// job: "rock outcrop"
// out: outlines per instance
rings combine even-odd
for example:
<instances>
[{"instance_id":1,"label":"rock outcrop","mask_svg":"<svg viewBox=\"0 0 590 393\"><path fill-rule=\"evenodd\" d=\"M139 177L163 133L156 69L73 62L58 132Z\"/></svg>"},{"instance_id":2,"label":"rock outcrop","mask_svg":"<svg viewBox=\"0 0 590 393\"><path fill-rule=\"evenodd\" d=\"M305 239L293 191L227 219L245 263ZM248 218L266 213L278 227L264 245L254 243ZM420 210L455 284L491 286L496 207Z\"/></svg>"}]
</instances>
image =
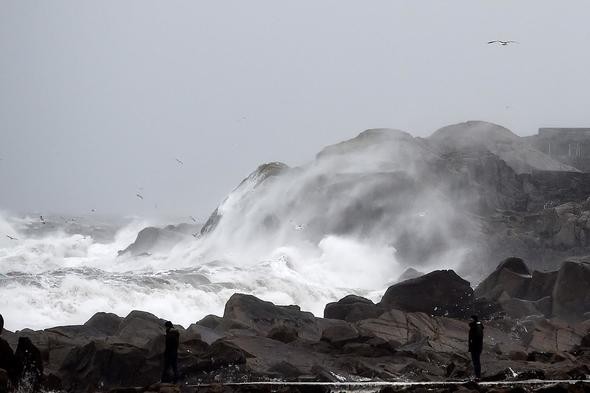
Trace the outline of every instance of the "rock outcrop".
<instances>
[{"instance_id":1,"label":"rock outcrop","mask_svg":"<svg viewBox=\"0 0 590 393\"><path fill-rule=\"evenodd\" d=\"M192 234L199 231L201 227L198 225L181 224L177 225L169 225L163 228L151 227L144 228L139 232L135 241L124 249L118 252L119 256L127 254L134 256L147 256L157 252L168 251L182 241L193 239Z\"/></svg>"},{"instance_id":2,"label":"rock outcrop","mask_svg":"<svg viewBox=\"0 0 590 393\"><path fill-rule=\"evenodd\" d=\"M553 306L552 311L554 316L567 320L579 320L585 317L584 314L590 311L590 262L583 262L565 261L562 265L557 276L553 292Z\"/></svg>"},{"instance_id":3,"label":"rock outcrop","mask_svg":"<svg viewBox=\"0 0 590 393\"><path fill-rule=\"evenodd\" d=\"M474 301L473 290L468 282L460 277L452 270L438 270L419 277L395 284L387 289L379 305L386 309L396 309L411 312L423 312L431 315L444 316L464 316L470 311L469 307Z\"/></svg>"},{"instance_id":4,"label":"rock outcrop","mask_svg":"<svg viewBox=\"0 0 590 393\"><path fill-rule=\"evenodd\" d=\"M365 319L376 318L385 311L385 309L369 300L355 295L349 295L336 302L328 303L325 308L324 313L324 318L344 320L350 322L354 322Z\"/></svg>"},{"instance_id":5,"label":"rock outcrop","mask_svg":"<svg viewBox=\"0 0 590 393\"><path fill-rule=\"evenodd\" d=\"M498 302L507 314L513 317L518 318L534 315L539 315L547 317L556 317L563 320L576 321L587 319L586 313L590 311L590 263L583 261L565 261L558 271L548 272L531 271L521 258L508 258L499 265L475 290L475 296L490 301Z\"/></svg>"}]
</instances>

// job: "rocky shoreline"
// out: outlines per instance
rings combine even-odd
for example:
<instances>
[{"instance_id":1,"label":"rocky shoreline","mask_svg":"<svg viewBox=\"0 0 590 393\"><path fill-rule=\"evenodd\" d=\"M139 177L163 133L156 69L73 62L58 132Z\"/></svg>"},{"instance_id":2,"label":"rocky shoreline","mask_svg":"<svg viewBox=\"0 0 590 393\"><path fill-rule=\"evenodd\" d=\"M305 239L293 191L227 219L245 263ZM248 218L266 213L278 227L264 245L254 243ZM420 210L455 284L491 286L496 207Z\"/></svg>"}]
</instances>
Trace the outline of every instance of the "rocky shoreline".
<instances>
[{"instance_id":1,"label":"rocky shoreline","mask_svg":"<svg viewBox=\"0 0 590 393\"><path fill-rule=\"evenodd\" d=\"M361 297L351 295L325 306L324 319L303 311L296 305L279 306L247 294L234 294L227 302L223 316L209 315L185 329L180 325L179 373L185 390L194 385L240 382L282 381L343 383L375 381L404 382L425 382L456 381L457 389L465 389L462 385L472 374L467 345L467 318L476 312L485 322L482 381L557 380L584 380L590 377L590 303L589 298L590 264L582 261L565 261L557 272L531 272L520 258L508 258L475 289L452 270L439 270L392 285L377 304ZM19 337L28 337L40 351L44 366L44 385L46 389L74 392L106 391L124 386L151 386L159 380L162 368L164 340L164 320L146 312L134 311L125 317L107 313L97 313L83 325L57 327L36 331L25 329L15 332L4 331L2 337L15 351ZM229 386L208 385L200 390L271 391L261 385ZM587 385L571 385L565 388L572 389L588 389ZM480 391L493 389L479 385L473 389ZM157 385L159 389L177 389L166 385ZM430 390L449 389L430 386ZM288 388L303 391L301 386ZM415 385L403 389L419 389Z\"/></svg>"}]
</instances>

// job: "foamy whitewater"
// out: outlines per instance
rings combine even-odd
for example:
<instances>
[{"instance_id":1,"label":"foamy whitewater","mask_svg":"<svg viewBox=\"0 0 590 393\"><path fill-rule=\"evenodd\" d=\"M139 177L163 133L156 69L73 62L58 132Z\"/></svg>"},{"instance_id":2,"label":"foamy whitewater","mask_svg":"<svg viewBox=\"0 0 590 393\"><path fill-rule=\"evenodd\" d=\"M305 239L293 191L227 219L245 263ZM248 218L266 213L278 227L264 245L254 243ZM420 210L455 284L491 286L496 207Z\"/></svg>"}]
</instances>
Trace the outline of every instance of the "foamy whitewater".
<instances>
[{"instance_id":1,"label":"foamy whitewater","mask_svg":"<svg viewBox=\"0 0 590 393\"><path fill-rule=\"evenodd\" d=\"M117 252L132 243L141 229L152 223L136 218L120 228L111 227L90 217L78 218L76 224L63 222L60 218L46 218L48 224L42 224L37 217L0 217L0 313L4 315L6 329L13 330L27 328L38 329L67 324L81 324L99 310L124 316L134 309L144 310L186 326L211 313L220 315L228 298L235 292L248 293L278 304L297 304L316 315L322 315L325 304L353 292L379 301L385 287L399 275L392 248L376 248L348 239L331 236L324 238L317 247L285 244L260 260L250 261L228 251L222 258L208 259L204 254L202 240L191 237L166 253L140 257L117 256ZM97 233L106 238L110 229L112 239L95 239ZM12 241L6 234L17 239Z\"/></svg>"}]
</instances>

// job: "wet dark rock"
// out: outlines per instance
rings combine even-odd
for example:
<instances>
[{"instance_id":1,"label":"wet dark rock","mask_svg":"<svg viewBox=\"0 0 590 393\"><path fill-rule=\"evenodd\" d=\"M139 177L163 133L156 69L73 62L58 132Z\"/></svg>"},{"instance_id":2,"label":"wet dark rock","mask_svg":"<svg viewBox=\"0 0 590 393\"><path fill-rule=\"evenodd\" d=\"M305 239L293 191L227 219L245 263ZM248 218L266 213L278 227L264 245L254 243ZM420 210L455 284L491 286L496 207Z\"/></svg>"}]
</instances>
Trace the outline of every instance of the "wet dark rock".
<instances>
[{"instance_id":1,"label":"wet dark rock","mask_svg":"<svg viewBox=\"0 0 590 393\"><path fill-rule=\"evenodd\" d=\"M241 294L233 294L226 304L224 312L224 319L228 318L242 323L265 334L269 333L273 326L279 325L289 326L297 330L299 337L318 341L321 336L321 329L312 313L300 311L299 306L277 306L270 302L261 300L251 295Z\"/></svg>"},{"instance_id":2,"label":"wet dark rock","mask_svg":"<svg viewBox=\"0 0 590 393\"><path fill-rule=\"evenodd\" d=\"M528 354L526 360L530 362L537 362L554 363L559 362L565 360L565 358L556 353L544 352L533 351Z\"/></svg>"},{"instance_id":3,"label":"wet dark rock","mask_svg":"<svg viewBox=\"0 0 590 393\"><path fill-rule=\"evenodd\" d=\"M573 392L570 389L570 384L566 383L556 383L558 384L553 384L548 386L544 386L539 388L534 391L537 393L569 393Z\"/></svg>"},{"instance_id":4,"label":"wet dark rock","mask_svg":"<svg viewBox=\"0 0 590 393\"><path fill-rule=\"evenodd\" d=\"M235 345L229 342L221 340L218 340L211 345L206 353L201 357L204 361L201 365L204 370L208 371L232 365L238 365L245 364L247 356L251 356Z\"/></svg>"},{"instance_id":5,"label":"wet dark rock","mask_svg":"<svg viewBox=\"0 0 590 393\"><path fill-rule=\"evenodd\" d=\"M185 334L181 334L181 343L187 336L187 340L190 336L191 337L199 335L200 339L210 345L217 340L224 337L224 334L212 329L196 324L191 324L187 329Z\"/></svg>"},{"instance_id":6,"label":"wet dark rock","mask_svg":"<svg viewBox=\"0 0 590 393\"><path fill-rule=\"evenodd\" d=\"M219 333L227 332L228 330L235 329L250 329L250 327L246 324L229 318L221 317L214 315L209 314L199 321L196 324L210 329Z\"/></svg>"},{"instance_id":7,"label":"wet dark rock","mask_svg":"<svg viewBox=\"0 0 590 393\"><path fill-rule=\"evenodd\" d=\"M501 307L506 314L513 318L523 318L531 316L539 316L550 317L551 313L551 298L549 297L536 301L522 300L524 299L506 297L499 299Z\"/></svg>"},{"instance_id":8,"label":"wet dark rock","mask_svg":"<svg viewBox=\"0 0 590 393\"><path fill-rule=\"evenodd\" d=\"M294 380L299 376L304 374L300 369L288 362L284 361L279 362L274 364L269 368L270 373L275 373L278 378L285 378L288 380Z\"/></svg>"},{"instance_id":9,"label":"wet dark rock","mask_svg":"<svg viewBox=\"0 0 590 393\"><path fill-rule=\"evenodd\" d=\"M163 337L165 320L157 317L152 314L147 312L134 310L129 313L121 322L114 336L121 342L128 343L141 348L147 348L147 346L155 340ZM177 326L178 329L185 330L181 327Z\"/></svg>"},{"instance_id":10,"label":"wet dark rock","mask_svg":"<svg viewBox=\"0 0 590 393\"><path fill-rule=\"evenodd\" d=\"M562 265L558 273L553 293L553 315L561 318L565 320L579 320L584 313L590 311L590 291L587 289L590 288L590 263L585 262L566 261Z\"/></svg>"},{"instance_id":11,"label":"wet dark rock","mask_svg":"<svg viewBox=\"0 0 590 393\"><path fill-rule=\"evenodd\" d=\"M574 367L567 371L566 373L569 378L575 380L586 380L590 379L590 368L589 366L585 364L581 364Z\"/></svg>"},{"instance_id":12,"label":"wet dark rock","mask_svg":"<svg viewBox=\"0 0 590 393\"><path fill-rule=\"evenodd\" d=\"M266 336L271 339L280 341L284 343L289 343L298 339L299 338L298 333L296 329L290 326L283 325L279 325L272 328Z\"/></svg>"},{"instance_id":13,"label":"wet dark rock","mask_svg":"<svg viewBox=\"0 0 590 393\"><path fill-rule=\"evenodd\" d=\"M161 372L159 362L151 363L147 361L147 351L129 344L113 344L97 341L93 341L84 346L73 348L63 362L60 372L64 388L71 391L88 391L100 389L104 387L146 385L153 381L153 376Z\"/></svg>"},{"instance_id":14,"label":"wet dark rock","mask_svg":"<svg viewBox=\"0 0 590 393\"><path fill-rule=\"evenodd\" d=\"M115 314L111 313L100 312L93 315L93 316L83 325L87 327L92 328L106 336L110 336L116 334L120 326L123 319Z\"/></svg>"},{"instance_id":15,"label":"wet dark rock","mask_svg":"<svg viewBox=\"0 0 590 393\"><path fill-rule=\"evenodd\" d=\"M552 297L554 288L558 273L558 271L544 272L536 271L536 270L532 272L532 276L527 290L526 299L535 300L544 298L548 297Z\"/></svg>"},{"instance_id":16,"label":"wet dark rock","mask_svg":"<svg viewBox=\"0 0 590 393\"><path fill-rule=\"evenodd\" d=\"M519 258L511 257L501 262L498 266L495 271L491 273L488 277L479 284L474 293L477 298L485 298L489 300L495 301L499 300L501 296L518 297L516 298L525 296L530 280L530 272L523 260Z\"/></svg>"},{"instance_id":17,"label":"wet dark rock","mask_svg":"<svg viewBox=\"0 0 590 393\"><path fill-rule=\"evenodd\" d=\"M341 379L335 373L331 371L327 368L321 365L317 364L311 368L311 373L316 376L316 380L319 382L341 382Z\"/></svg>"},{"instance_id":18,"label":"wet dark rock","mask_svg":"<svg viewBox=\"0 0 590 393\"><path fill-rule=\"evenodd\" d=\"M460 277L453 270L438 270L419 277L396 284L388 288L379 304L386 309L395 309L412 312L423 312L434 315L465 316L465 310L473 301L473 290L468 282Z\"/></svg>"},{"instance_id":19,"label":"wet dark rock","mask_svg":"<svg viewBox=\"0 0 590 393\"><path fill-rule=\"evenodd\" d=\"M44 365L40 350L36 347L28 337L19 337L17 348L14 354L14 358L16 363L16 385L25 383L29 384L33 391L37 391L40 387L43 374Z\"/></svg>"},{"instance_id":20,"label":"wet dark rock","mask_svg":"<svg viewBox=\"0 0 590 393\"><path fill-rule=\"evenodd\" d=\"M8 372L4 369L0 369L0 393L7 393L9 388L10 381L9 380Z\"/></svg>"},{"instance_id":21,"label":"wet dark rock","mask_svg":"<svg viewBox=\"0 0 590 393\"><path fill-rule=\"evenodd\" d=\"M544 371L539 369L532 369L530 370L526 370L518 372L518 375L513 379L520 380L544 380L546 379L546 375Z\"/></svg>"},{"instance_id":22,"label":"wet dark rock","mask_svg":"<svg viewBox=\"0 0 590 393\"><path fill-rule=\"evenodd\" d=\"M374 304L371 300L355 295L349 295L336 302L328 303L324 310L324 318L344 320L348 322L355 322L364 319L375 318L385 311L382 307Z\"/></svg>"},{"instance_id":23,"label":"wet dark rock","mask_svg":"<svg viewBox=\"0 0 590 393\"><path fill-rule=\"evenodd\" d=\"M328 327L322 331L321 340L326 341L334 345L342 345L346 342L355 340L355 339L359 338L359 332L353 325L343 322Z\"/></svg>"}]
</instances>

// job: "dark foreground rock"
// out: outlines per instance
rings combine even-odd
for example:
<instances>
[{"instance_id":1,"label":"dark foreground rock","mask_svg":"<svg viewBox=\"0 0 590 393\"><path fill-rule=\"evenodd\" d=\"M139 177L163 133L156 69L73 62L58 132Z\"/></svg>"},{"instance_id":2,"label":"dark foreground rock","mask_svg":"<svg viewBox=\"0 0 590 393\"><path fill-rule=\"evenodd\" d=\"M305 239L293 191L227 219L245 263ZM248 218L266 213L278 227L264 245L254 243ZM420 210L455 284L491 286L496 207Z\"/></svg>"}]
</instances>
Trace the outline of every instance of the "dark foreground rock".
<instances>
[{"instance_id":1,"label":"dark foreground rock","mask_svg":"<svg viewBox=\"0 0 590 393\"><path fill-rule=\"evenodd\" d=\"M379 305L386 309L397 309L412 312L422 312L434 315L460 316L465 317L469 312L469 307L473 302L473 290L468 282L460 277L453 270L438 270L419 277L401 282L388 288Z\"/></svg>"}]
</instances>

